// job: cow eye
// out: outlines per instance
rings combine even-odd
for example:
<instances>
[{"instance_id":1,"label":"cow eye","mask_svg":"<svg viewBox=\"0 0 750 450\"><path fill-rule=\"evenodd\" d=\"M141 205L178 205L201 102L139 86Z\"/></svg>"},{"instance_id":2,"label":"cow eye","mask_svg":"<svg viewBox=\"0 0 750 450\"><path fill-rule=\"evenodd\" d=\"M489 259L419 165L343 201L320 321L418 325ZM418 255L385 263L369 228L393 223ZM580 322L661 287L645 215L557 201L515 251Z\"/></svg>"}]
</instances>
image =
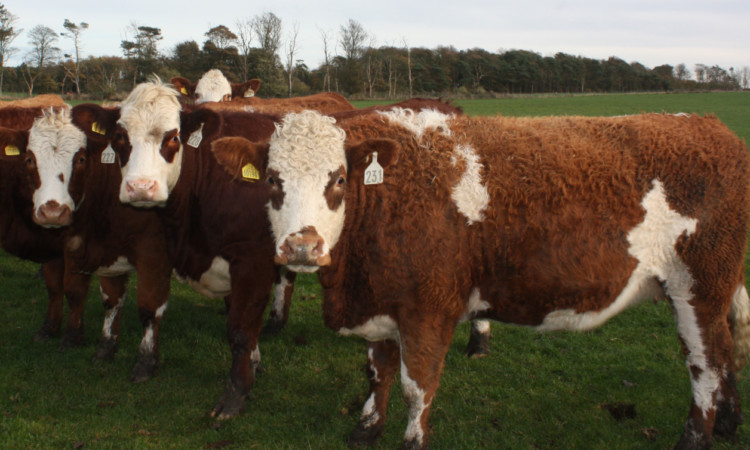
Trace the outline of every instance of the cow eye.
<instances>
[{"instance_id":1,"label":"cow eye","mask_svg":"<svg viewBox=\"0 0 750 450\"><path fill-rule=\"evenodd\" d=\"M344 185L346 183L346 179L342 176L338 178L337 183L339 185Z\"/></svg>"},{"instance_id":2,"label":"cow eye","mask_svg":"<svg viewBox=\"0 0 750 450\"><path fill-rule=\"evenodd\" d=\"M78 157L76 162L79 164L82 164L86 162L86 157L82 155Z\"/></svg>"},{"instance_id":3,"label":"cow eye","mask_svg":"<svg viewBox=\"0 0 750 450\"><path fill-rule=\"evenodd\" d=\"M180 142L179 135L175 135L172 139L172 142L178 143Z\"/></svg>"},{"instance_id":4,"label":"cow eye","mask_svg":"<svg viewBox=\"0 0 750 450\"><path fill-rule=\"evenodd\" d=\"M268 184L273 185L275 185L275 180L273 176L268 176L266 180Z\"/></svg>"},{"instance_id":5,"label":"cow eye","mask_svg":"<svg viewBox=\"0 0 750 450\"><path fill-rule=\"evenodd\" d=\"M29 156L25 158L25 162L28 166L33 167L34 163L34 161L33 157Z\"/></svg>"}]
</instances>

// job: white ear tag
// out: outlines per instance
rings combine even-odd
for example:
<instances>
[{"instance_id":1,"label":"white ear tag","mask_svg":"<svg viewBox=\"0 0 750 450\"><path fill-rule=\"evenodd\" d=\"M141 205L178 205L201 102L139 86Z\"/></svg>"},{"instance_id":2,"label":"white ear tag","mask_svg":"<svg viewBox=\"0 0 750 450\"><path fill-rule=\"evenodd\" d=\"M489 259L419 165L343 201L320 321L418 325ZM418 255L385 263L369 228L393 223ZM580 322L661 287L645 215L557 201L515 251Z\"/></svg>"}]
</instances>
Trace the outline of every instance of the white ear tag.
<instances>
[{"instance_id":1,"label":"white ear tag","mask_svg":"<svg viewBox=\"0 0 750 450\"><path fill-rule=\"evenodd\" d=\"M383 169L377 161L377 152L373 152L372 157L372 161L365 171L364 178L364 185L383 184Z\"/></svg>"},{"instance_id":2,"label":"white ear tag","mask_svg":"<svg viewBox=\"0 0 750 450\"><path fill-rule=\"evenodd\" d=\"M187 145L192 146L190 147L198 148L202 140L202 129L204 124L202 122L200 126L195 132L191 133L191 134L188 140Z\"/></svg>"},{"instance_id":3,"label":"white ear tag","mask_svg":"<svg viewBox=\"0 0 750 450\"><path fill-rule=\"evenodd\" d=\"M101 159L101 163L104 164L113 164L115 163L116 155L114 151L111 146L112 145L108 145L106 149L102 152Z\"/></svg>"}]
</instances>

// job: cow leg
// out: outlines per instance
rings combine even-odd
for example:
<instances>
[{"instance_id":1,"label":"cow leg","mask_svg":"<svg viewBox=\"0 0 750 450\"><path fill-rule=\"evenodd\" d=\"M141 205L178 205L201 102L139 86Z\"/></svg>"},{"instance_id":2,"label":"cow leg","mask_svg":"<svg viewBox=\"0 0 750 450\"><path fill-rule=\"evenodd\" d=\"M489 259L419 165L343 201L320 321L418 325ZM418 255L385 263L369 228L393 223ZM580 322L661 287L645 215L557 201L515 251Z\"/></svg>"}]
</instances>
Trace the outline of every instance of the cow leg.
<instances>
[{"instance_id":1,"label":"cow leg","mask_svg":"<svg viewBox=\"0 0 750 450\"><path fill-rule=\"evenodd\" d=\"M127 281L127 275L115 277L100 277L99 280L103 305L105 309L104 319L102 327L102 334L95 355L95 359L112 359L118 350L120 333L121 319L121 309L125 302Z\"/></svg>"},{"instance_id":2,"label":"cow leg","mask_svg":"<svg viewBox=\"0 0 750 450\"><path fill-rule=\"evenodd\" d=\"M91 276L90 274L83 273L74 265L70 259L66 257L65 261L64 282L64 289L69 307L67 326L59 347L60 352L70 348L84 345L83 314Z\"/></svg>"},{"instance_id":3,"label":"cow leg","mask_svg":"<svg viewBox=\"0 0 750 450\"><path fill-rule=\"evenodd\" d=\"M265 334L276 334L282 330L286 325L288 318L296 273L285 268L278 268L275 284L273 301L270 312L265 325L262 331Z\"/></svg>"},{"instance_id":4,"label":"cow leg","mask_svg":"<svg viewBox=\"0 0 750 450\"><path fill-rule=\"evenodd\" d=\"M265 308L269 299L268 293L274 278L273 267L237 267L245 264L233 264L230 270L232 285L230 309L227 319L227 334L232 357L232 365L229 378L226 384L224 393L209 415L222 420L238 416L245 406L246 401L250 398L250 389L255 379L255 375L261 359L258 343ZM248 284L247 280L255 280Z\"/></svg>"},{"instance_id":5,"label":"cow leg","mask_svg":"<svg viewBox=\"0 0 750 450\"><path fill-rule=\"evenodd\" d=\"M471 321L471 325L470 338L466 350L467 356L474 358L483 357L489 355L489 344L491 336L491 328L489 320L484 320L476 319Z\"/></svg>"},{"instance_id":6,"label":"cow leg","mask_svg":"<svg viewBox=\"0 0 750 450\"><path fill-rule=\"evenodd\" d=\"M422 321L417 325L410 323L409 329L400 329L401 377L403 396L408 408L408 420L407 427L404 437L403 448L410 449L423 449L428 447L429 431L429 416L433 399L438 388L446 354L449 348L454 331L455 323L449 323L433 317L421 317Z\"/></svg>"},{"instance_id":7,"label":"cow leg","mask_svg":"<svg viewBox=\"0 0 750 450\"><path fill-rule=\"evenodd\" d=\"M368 362L366 370L370 383L370 394L363 408L358 424L349 437L349 446L373 445L384 429L388 400L391 386L399 366L399 347L397 342L389 340L368 343Z\"/></svg>"},{"instance_id":8,"label":"cow leg","mask_svg":"<svg viewBox=\"0 0 750 450\"><path fill-rule=\"evenodd\" d=\"M131 374L131 381L136 382L145 382L153 376L159 364L159 338L160 324L167 307L170 288L171 266L167 257L166 248L145 257L139 256L136 265L138 279L137 288L137 301L139 316L143 329L143 336L139 348L137 359Z\"/></svg>"},{"instance_id":9,"label":"cow leg","mask_svg":"<svg viewBox=\"0 0 750 450\"><path fill-rule=\"evenodd\" d=\"M45 283L48 295L48 304L45 319L42 326L34 337L34 341L42 341L59 335L62 320L64 289L63 285L64 263L63 257L41 264L41 270Z\"/></svg>"}]
</instances>

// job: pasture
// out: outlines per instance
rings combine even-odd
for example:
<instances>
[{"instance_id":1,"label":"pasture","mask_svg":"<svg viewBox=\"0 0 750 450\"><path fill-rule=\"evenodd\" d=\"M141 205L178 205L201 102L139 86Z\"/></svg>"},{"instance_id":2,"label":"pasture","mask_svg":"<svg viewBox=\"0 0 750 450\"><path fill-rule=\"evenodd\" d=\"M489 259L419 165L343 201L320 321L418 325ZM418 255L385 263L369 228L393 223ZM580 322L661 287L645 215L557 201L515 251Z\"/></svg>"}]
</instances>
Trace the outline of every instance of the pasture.
<instances>
[{"instance_id":1,"label":"pasture","mask_svg":"<svg viewBox=\"0 0 750 450\"><path fill-rule=\"evenodd\" d=\"M169 305L161 330L161 365L153 379L140 385L128 381L141 334L132 279L123 315L121 347L113 362L92 361L100 331L103 310L95 283L91 286L85 319L87 346L59 353L57 339L39 343L31 340L45 316L46 290L36 275L38 265L0 254L0 379L0 448L346 448L346 438L355 425L367 391L364 340L341 337L323 326L320 309L321 294L314 275L298 275L289 323L278 336L261 336L262 368L246 411L237 419L220 423L207 416L223 389L231 358L227 344L223 301L206 299L182 283L173 282ZM471 360L462 354L468 338L468 323L458 327L431 414L433 448L599 448L604 449L671 448L681 434L690 399L690 383L668 303L647 302L620 315L592 333L537 333L528 329L494 323L490 357ZM455 101L470 115L613 115L646 112L691 112L715 114L739 135L750 141L750 93L709 93L536 97ZM393 387L385 433L376 448L400 447L406 415L397 380ZM750 448L750 425L740 426L738 443L716 440L716 448ZM750 409L750 385L747 368L738 386L745 407ZM355 102L355 106L368 106L371 102Z\"/></svg>"}]
</instances>

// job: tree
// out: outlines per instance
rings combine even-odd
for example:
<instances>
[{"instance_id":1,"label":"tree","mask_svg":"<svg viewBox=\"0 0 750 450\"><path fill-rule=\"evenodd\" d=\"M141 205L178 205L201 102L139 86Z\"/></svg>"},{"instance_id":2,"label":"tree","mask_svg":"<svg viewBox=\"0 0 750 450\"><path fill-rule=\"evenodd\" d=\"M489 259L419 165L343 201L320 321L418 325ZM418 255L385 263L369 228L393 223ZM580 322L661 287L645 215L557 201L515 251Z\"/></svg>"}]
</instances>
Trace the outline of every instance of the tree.
<instances>
[{"instance_id":1,"label":"tree","mask_svg":"<svg viewBox=\"0 0 750 450\"><path fill-rule=\"evenodd\" d=\"M344 90L349 93L359 92L361 86L359 74L358 60L362 55L365 47L364 45L368 37L362 26L356 20L350 19L346 25L341 25L339 33L339 44L344 54L344 63L342 77L342 82Z\"/></svg>"},{"instance_id":2,"label":"tree","mask_svg":"<svg viewBox=\"0 0 750 450\"><path fill-rule=\"evenodd\" d=\"M74 44L74 60L72 74L76 90L76 94L80 95L80 52L81 48L79 39L82 32L88 29L89 25L84 22L76 24L65 18L63 26L67 31L60 34L63 36L72 39Z\"/></svg>"},{"instance_id":3,"label":"tree","mask_svg":"<svg viewBox=\"0 0 750 450\"><path fill-rule=\"evenodd\" d=\"M413 79L412 75L411 54L411 49L408 44L405 37L403 40L404 46L406 50L407 56L407 77L409 88L409 97L413 97Z\"/></svg>"},{"instance_id":4,"label":"tree","mask_svg":"<svg viewBox=\"0 0 750 450\"><path fill-rule=\"evenodd\" d=\"M133 87L139 82L145 80L146 76L157 71L158 53L157 44L163 37L159 28L142 26L132 23L128 31L133 34L133 41L125 40L121 41L121 46L124 56L132 63Z\"/></svg>"},{"instance_id":5,"label":"tree","mask_svg":"<svg viewBox=\"0 0 750 450\"><path fill-rule=\"evenodd\" d=\"M3 4L0 4L0 95L3 91L4 72L5 62L18 50L10 46L15 39L23 30L14 28L14 25L18 18L7 10Z\"/></svg>"},{"instance_id":6,"label":"tree","mask_svg":"<svg viewBox=\"0 0 750 450\"><path fill-rule=\"evenodd\" d=\"M59 57L60 48L54 46L58 40L58 34L52 29L43 25L36 25L29 33L29 42L33 48L27 54L25 60L23 73L29 95L33 95L34 83L50 64L57 60Z\"/></svg>"},{"instance_id":7,"label":"tree","mask_svg":"<svg viewBox=\"0 0 750 450\"><path fill-rule=\"evenodd\" d=\"M281 95L284 91L281 69L277 54L281 44L282 23L280 18L269 12L252 18L251 26L260 46L259 51L257 68L259 77L264 84L264 89L268 87L268 92L274 95Z\"/></svg>"},{"instance_id":8,"label":"tree","mask_svg":"<svg viewBox=\"0 0 750 450\"><path fill-rule=\"evenodd\" d=\"M205 35L209 39L204 43L203 50L206 68L212 68L221 70L230 81L235 79L234 70L238 61L238 53L237 46L231 45L237 41L237 36L224 25L220 25L210 29Z\"/></svg>"},{"instance_id":9,"label":"tree","mask_svg":"<svg viewBox=\"0 0 750 450\"><path fill-rule=\"evenodd\" d=\"M181 75L191 80L197 81L205 71L206 66L203 60L203 55L198 44L194 41L186 41L176 45L172 52L172 67Z\"/></svg>"},{"instance_id":10,"label":"tree","mask_svg":"<svg viewBox=\"0 0 750 450\"><path fill-rule=\"evenodd\" d=\"M299 24L295 23L287 41L285 57L286 55L286 65L288 81L288 94L290 98L292 95L293 84L294 66L295 61L294 56L296 51L297 39L299 28Z\"/></svg>"},{"instance_id":11,"label":"tree","mask_svg":"<svg viewBox=\"0 0 750 450\"><path fill-rule=\"evenodd\" d=\"M236 39L238 46L238 50L240 61L240 76L243 81L250 79L249 68L249 57L252 47L252 22L246 19L244 20L238 20L235 24L237 28Z\"/></svg>"},{"instance_id":12,"label":"tree","mask_svg":"<svg viewBox=\"0 0 750 450\"><path fill-rule=\"evenodd\" d=\"M319 30L323 44L324 60L324 68L323 91L331 91L331 66L330 43L330 35L325 31L319 28Z\"/></svg>"}]
</instances>

